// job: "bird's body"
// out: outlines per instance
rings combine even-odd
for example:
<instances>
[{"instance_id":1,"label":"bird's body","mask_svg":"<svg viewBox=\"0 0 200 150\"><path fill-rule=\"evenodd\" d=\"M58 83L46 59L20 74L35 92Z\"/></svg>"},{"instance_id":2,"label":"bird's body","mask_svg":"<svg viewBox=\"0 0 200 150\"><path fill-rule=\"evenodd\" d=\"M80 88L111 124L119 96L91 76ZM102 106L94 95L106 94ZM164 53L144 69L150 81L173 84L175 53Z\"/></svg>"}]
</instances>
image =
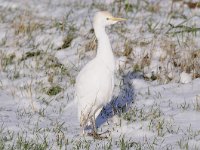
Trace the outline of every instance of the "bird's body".
<instances>
[{"instance_id":1,"label":"bird's body","mask_svg":"<svg viewBox=\"0 0 200 150\"><path fill-rule=\"evenodd\" d=\"M80 120L81 127L82 126L88 122L86 121L90 121L89 119L100 109L109 102L111 98L114 85L114 76L113 71L109 70L106 65L107 64L102 64L101 60L96 58L87 64L80 73L78 77L77 78L77 83L76 90L78 94L78 117Z\"/></svg>"},{"instance_id":2,"label":"bird's body","mask_svg":"<svg viewBox=\"0 0 200 150\"><path fill-rule=\"evenodd\" d=\"M94 24L93 24L95 32L98 42L97 54L95 58L88 63L80 72L77 77L76 82L76 97L78 101L78 117L80 122L80 126L84 129L90 120L95 127L95 115L97 116L96 112L99 110L110 101L112 96L114 85L114 76L115 62L114 57L108 36L107 35L105 30L105 26L116 23L116 22L124 19L120 18L114 18L110 13L106 12L98 12L94 18Z\"/></svg>"}]
</instances>

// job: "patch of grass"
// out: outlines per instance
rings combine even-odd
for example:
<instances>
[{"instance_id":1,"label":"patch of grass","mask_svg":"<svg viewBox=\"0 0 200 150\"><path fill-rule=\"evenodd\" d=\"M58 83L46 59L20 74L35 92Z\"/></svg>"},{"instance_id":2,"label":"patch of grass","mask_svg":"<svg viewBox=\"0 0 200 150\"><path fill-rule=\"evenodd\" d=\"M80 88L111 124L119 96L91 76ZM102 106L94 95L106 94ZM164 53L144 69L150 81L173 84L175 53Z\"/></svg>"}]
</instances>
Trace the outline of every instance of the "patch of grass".
<instances>
[{"instance_id":1,"label":"patch of grass","mask_svg":"<svg viewBox=\"0 0 200 150\"><path fill-rule=\"evenodd\" d=\"M141 66L138 65L140 64L135 64L133 67L133 71L136 72L140 72L141 70Z\"/></svg>"},{"instance_id":2,"label":"patch of grass","mask_svg":"<svg viewBox=\"0 0 200 150\"><path fill-rule=\"evenodd\" d=\"M157 77L153 71L150 79L153 81L157 79Z\"/></svg>"},{"instance_id":3,"label":"patch of grass","mask_svg":"<svg viewBox=\"0 0 200 150\"><path fill-rule=\"evenodd\" d=\"M1 51L0 52L0 59L1 57L0 63L2 64L0 64L3 69L4 69L9 65L13 64L14 62L14 60L16 57L15 53L10 54L6 54Z\"/></svg>"},{"instance_id":4,"label":"patch of grass","mask_svg":"<svg viewBox=\"0 0 200 150\"><path fill-rule=\"evenodd\" d=\"M60 75L65 75L70 77L71 76L68 69L62 64L57 60L58 59L52 56L51 56L47 58L44 64L45 64L46 68L49 69L55 70L52 72L55 72L55 74L59 72L60 73L62 74ZM53 74L51 74L51 79L53 76Z\"/></svg>"},{"instance_id":5,"label":"patch of grass","mask_svg":"<svg viewBox=\"0 0 200 150\"><path fill-rule=\"evenodd\" d=\"M119 146L120 150L128 150L133 148L134 149L141 149L142 147L141 143L138 143L131 140L126 140L124 136L120 139L119 140Z\"/></svg>"},{"instance_id":6,"label":"patch of grass","mask_svg":"<svg viewBox=\"0 0 200 150\"><path fill-rule=\"evenodd\" d=\"M180 139L178 142L177 140L177 143L180 149L189 150L188 140L187 140L183 138L184 139Z\"/></svg>"},{"instance_id":7,"label":"patch of grass","mask_svg":"<svg viewBox=\"0 0 200 150\"><path fill-rule=\"evenodd\" d=\"M104 3L99 2L97 1L93 1L93 3L91 5L92 8L95 8L101 10L108 10L108 5L107 5Z\"/></svg>"},{"instance_id":8,"label":"patch of grass","mask_svg":"<svg viewBox=\"0 0 200 150\"><path fill-rule=\"evenodd\" d=\"M15 148L19 149L28 150L32 149L33 150L46 150L48 148L48 144L45 138L44 138L42 142L40 142L34 139L35 140L31 139L27 139L26 136L22 135L24 134L19 134L18 132L18 138L17 136Z\"/></svg>"},{"instance_id":9,"label":"patch of grass","mask_svg":"<svg viewBox=\"0 0 200 150\"><path fill-rule=\"evenodd\" d=\"M72 40L73 42L74 36L73 34L69 34L64 38L63 45L62 46L58 48L58 50L63 49L70 47Z\"/></svg>"},{"instance_id":10,"label":"patch of grass","mask_svg":"<svg viewBox=\"0 0 200 150\"><path fill-rule=\"evenodd\" d=\"M133 46L131 41L126 41L124 45L125 50L124 48L124 54L122 55L127 56L128 56L132 53L133 49Z\"/></svg>"},{"instance_id":11,"label":"patch of grass","mask_svg":"<svg viewBox=\"0 0 200 150\"><path fill-rule=\"evenodd\" d=\"M48 89L47 94L47 95L51 96L56 95L62 91L62 88L61 87L57 85L58 86L53 86Z\"/></svg>"},{"instance_id":12,"label":"patch of grass","mask_svg":"<svg viewBox=\"0 0 200 150\"><path fill-rule=\"evenodd\" d=\"M159 24L161 23L153 21L151 21L151 20L147 22L148 30L150 33L156 33L157 30L159 30Z\"/></svg>"},{"instance_id":13,"label":"patch of grass","mask_svg":"<svg viewBox=\"0 0 200 150\"><path fill-rule=\"evenodd\" d=\"M177 105L178 108L186 111L187 110L191 108L190 104L185 101L185 102L182 103Z\"/></svg>"},{"instance_id":14,"label":"patch of grass","mask_svg":"<svg viewBox=\"0 0 200 150\"><path fill-rule=\"evenodd\" d=\"M152 108L145 109L145 107L141 108L137 108L136 106L132 108L127 112L123 114L123 119L124 119L128 121L134 122L135 121L144 121L154 119L161 117L162 113L159 107L157 105L156 107L154 106L150 107Z\"/></svg>"},{"instance_id":15,"label":"patch of grass","mask_svg":"<svg viewBox=\"0 0 200 150\"><path fill-rule=\"evenodd\" d=\"M78 149L76 150L82 149L89 150L92 143L92 141L91 140L87 140L83 139L85 140L79 140L74 142L73 145L73 149Z\"/></svg>"},{"instance_id":16,"label":"patch of grass","mask_svg":"<svg viewBox=\"0 0 200 150\"><path fill-rule=\"evenodd\" d=\"M74 38L75 40L76 35L75 34L77 30L76 26L73 24L71 25L70 25L67 32L67 36L64 38L63 45L56 50L64 49L70 47L70 46L72 42Z\"/></svg>"},{"instance_id":17,"label":"patch of grass","mask_svg":"<svg viewBox=\"0 0 200 150\"><path fill-rule=\"evenodd\" d=\"M96 50L97 48L97 40L94 34L94 29L93 28L91 29L90 30L87 36L87 38L90 40L86 43L85 47L85 50L86 52L92 50Z\"/></svg>"},{"instance_id":18,"label":"patch of grass","mask_svg":"<svg viewBox=\"0 0 200 150\"><path fill-rule=\"evenodd\" d=\"M31 52L33 51L26 52L24 56L22 56L21 61L23 61L29 58L39 56L41 53L41 51L37 50L39 51L35 51Z\"/></svg>"},{"instance_id":19,"label":"patch of grass","mask_svg":"<svg viewBox=\"0 0 200 150\"><path fill-rule=\"evenodd\" d=\"M134 7L132 4L127 1L125 3L125 8L126 12L132 12Z\"/></svg>"},{"instance_id":20,"label":"patch of grass","mask_svg":"<svg viewBox=\"0 0 200 150\"><path fill-rule=\"evenodd\" d=\"M190 2L185 2L183 3L187 4L190 9L200 8L200 2L194 2L188 1Z\"/></svg>"},{"instance_id":21,"label":"patch of grass","mask_svg":"<svg viewBox=\"0 0 200 150\"><path fill-rule=\"evenodd\" d=\"M21 33L26 34L28 34L38 29L38 28L42 28L44 27L40 24L35 22L21 23L23 22L15 24L15 34L17 35Z\"/></svg>"},{"instance_id":22,"label":"patch of grass","mask_svg":"<svg viewBox=\"0 0 200 150\"><path fill-rule=\"evenodd\" d=\"M149 11L153 13L155 13L159 12L160 8L159 1L158 3L150 4L149 3L147 8L148 10Z\"/></svg>"},{"instance_id":23,"label":"patch of grass","mask_svg":"<svg viewBox=\"0 0 200 150\"><path fill-rule=\"evenodd\" d=\"M151 59L149 55L147 53L146 56L144 56L141 62L141 68L143 68L150 65L151 61Z\"/></svg>"},{"instance_id":24,"label":"patch of grass","mask_svg":"<svg viewBox=\"0 0 200 150\"><path fill-rule=\"evenodd\" d=\"M176 34L191 33L194 35L197 35L197 31L198 33L200 30L200 28L193 26L191 26L193 27L184 25L182 24L186 22L183 22L177 25L174 25L170 23L169 22L170 27L168 31L166 32L169 33L170 33L174 35ZM186 20L189 21L189 20L190 19Z\"/></svg>"},{"instance_id":25,"label":"patch of grass","mask_svg":"<svg viewBox=\"0 0 200 150\"><path fill-rule=\"evenodd\" d=\"M24 11L24 12L14 18L12 26L13 27L15 31L15 35L20 35L18 34L27 35L32 35L33 32L39 29L43 30L44 29L44 25L37 21L35 21L35 20L31 14L32 13L28 11Z\"/></svg>"}]
</instances>

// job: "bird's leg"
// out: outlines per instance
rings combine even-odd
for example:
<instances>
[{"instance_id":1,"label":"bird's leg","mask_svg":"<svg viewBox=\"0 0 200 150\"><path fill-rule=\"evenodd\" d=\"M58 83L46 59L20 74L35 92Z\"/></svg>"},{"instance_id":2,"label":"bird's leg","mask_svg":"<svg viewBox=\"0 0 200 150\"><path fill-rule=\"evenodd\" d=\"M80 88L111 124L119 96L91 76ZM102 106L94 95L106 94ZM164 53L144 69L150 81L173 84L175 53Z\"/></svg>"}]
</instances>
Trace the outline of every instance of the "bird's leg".
<instances>
[{"instance_id":1,"label":"bird's leg","mask_svg":"<svg viewBox=\"0 0 200 150\"><path fill-rule=\"evenodd\" d=\"M92 128L92 134L96 133L97 135L97 130L96 126L95 117L93 115L90 120Z\"/></svg>"},{"instance_id":2,"label":"bird's leg","mask_svg":"<svg viewBox=\"0 0 200 150\"><path fill-rule=\"evenodd\" d=\"M94 114L91 119L92 127L93 131L87 135L95 137L93 138L95 139L100 139L100 140L108 137L106 136L102 137L104 136L100 136L103 134L98 134L97 131L95 118L95 114Z\"/></svg>"},{"instance_id":3,"label":"bird's leg","mask_svg":"<svg viewBox=\"0 0 200 150\"><path fill-rule=\"evenodd\" d=\"M82 130L82 136L86 135L85 134L85 127L83 127Z\"/></svg>"},{"instance_id":4,"label":"bird's leg","mask_svg":"<svg viewBox=\"0 0 200 150\"><path fill-rule=\"evenodd\" d=\"M94 132L98 133L97 132L96 124L95 115L93 115L91 119L91 122L93 127L92 127Z\"/></svg>"},{"instance_id":5,"label":"bird's leg","mask_svg":"<svg viewBox=\"0 0 200 150\"><path fill-rule=\"evenodd\" d=\"M96 125L95 120L95 116L92 116L91 118L92 132L87 134L90 136L93 136L95 140L96 139L101 139L100 135L97 133Z\"/></svg>"}]
</instances>

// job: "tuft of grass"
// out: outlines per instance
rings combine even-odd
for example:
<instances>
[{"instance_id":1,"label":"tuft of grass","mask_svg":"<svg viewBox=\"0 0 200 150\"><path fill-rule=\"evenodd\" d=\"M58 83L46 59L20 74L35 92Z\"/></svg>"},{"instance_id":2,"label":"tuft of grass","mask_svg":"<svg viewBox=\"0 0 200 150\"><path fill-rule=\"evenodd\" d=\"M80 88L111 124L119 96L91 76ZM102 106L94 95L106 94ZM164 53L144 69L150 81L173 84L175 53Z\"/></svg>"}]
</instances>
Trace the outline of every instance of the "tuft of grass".
<instances>
[{"instance_id":1,"label":"tuft of grass","mask_svg":"<svg viewBox=\"0 0 200 150\"><path fill-rule=\"evenodd\" d=\"M34 139L30 140L25 137L23 136L25 135L18 134L18 136L16 142L15 148L20 149L26 150L30 149L37 150L46 150L48 148L48 144L46 140L45 138L43 142L44 143L40 143L39 141L32 140Z\"/></svg>"},{"instance_id":2,"label":"tuft of grass","mask_svg":"<svg viewBox=\"0 0 200 150\"><path fill-rule=\"evenodd\" d=\"M157 79L158 77L154 74L156 73L152 72L151 79L153 81Z\"/></svg>"},{"instance_id":3,"label":"tuft of grass","mask_svg":"<svg viewBox=\"0 0 200 150\"><path fill-rule=\"evenodd\" d=\"M184 110L186 110L190 109L191 105L190 107L190 104L185 101L186 102L180 103L182 104L177 105L177 108Z\"/></svg>"},{"instance_id":4,"label":"tuft of grass","mask_svg":"<svg viewBox=\"0 0 200 150\"><path fill-rule=\"evenodd\" d=\"M185 2L183 3L187 4L190 9L200 8L200 2L194 2L188 1L190 2Z\"/></svg>"},{"instance_id":5,"label":"tuft of grass","mask_svg":"<svg viewBox=\"0 0 200 150\"><path fill-rule=\"evenodd\" d=\"M168 31L166 32L169 33L170 33L174 35L176 34L191 33L194 35L197 35L197 31L198 33L200 30L200 28L193 26L192 27L181 24L181 23L177 25L172 25L174 24L169 23L170 27Z\"/></svg>"},{"instance_id":6,"label":"tuft of grass","mask_svg":"<svg viewBox=\"0 0 200 150\"><path fill-rule=\"evenodd\" d=\"M21 23L16 23L15 26L15 34L17 35L21 33L23 34L27 34L31 33L39 28L43 28L44 27L40 24L35 22L30 22L26 23L20 22Z\"/></svg>"},{"instance_id":7,"label":"tuft of grass","mask_svg":"<svg viewBox=\"0 0 200 150\"><path fill-rule=\"evenodd\" d=\"M123 114L123 119L127 120L128 121L134 122L135 121L143 121L155 119L161 117L162 113L159 107L157 106L158 107L153 106L149 109L144 110L146 109L144 107L142 108L137 108L136 106L132 108L127 112Z\"/></svg>"},{"instance_id":8,"label":"tuft of grass","mask_svg":"<svg viewBox=\"0 0 200 150\"><path fill-rule=\"evenodd\" d=\"M54 86L53 86L48 89L47 94L47 95L51 96L56 95L62 91L62 88L58 85Z\"/></svg>"},{"instance_id":9,"label":"tuft of grass","mask_svg":"<svg viewBox=\"0 0 200 150\"><path fill-rule=\"evenodd\" d=\"M177 141L177 143L180 149L189 150L188 140L184 139L179 139L181 140Z\"/></svg>"},{"instance_id":10,"label":"tuft of grass","mask_svg":"<svg viewBox=\"0 0 200 150\"><path fill-rule=\"evenodd\" d=\"M85 51L97 50L95 49L97 49L97 41L96 37L92 36L94 37L90 40L88 41L90 42L86 43L85 47Z\"/></svg>"},{"instance_id":11,"label":"tuft of grass","mask_svg":"<svg viewBox=\"0 0 200 150\"><path fill-rule=\"evenodd\" d=\"M117 143L118 147L122 150L137 149L137 150L142 149L142 144L138 142L135 142L130 139L129 140L124 137L126 136L122 136L119 140L118 142L117 140Z\"/></svg>"},{"instance_id":12,"label":"tuft of grass","mask_svg":"<svg viewBox=\"0 0 200 150\"><path fill-rule=\"evenodd\" d=\"M76 38L75 34L77 30L76 26L73 24L74 25L70 25L68 29L68 32L66 33L68 33L66 37L64 38L63 45L56 50L59 50L64 49L70 47L73 40L74 39Z\"/></svg>"},{"instance_id":13,"label":"tuft of grass","mask_svg":"<svg viewBox=\"0 0 200 150\"><path fill-rule=\"evenodd\" d=\"M35 52L30 51L25 53L26 54L22 56L21 61L23 61L29 58L39 56L41 53L41 51L37 50L39 51L33 51Z\"/></svg>"},{"instance_id":14,"label":"tuft of grass","mask_svg":"<svg viewBox=\"0 0 200 150\"><path fill-rule=\"evenodd\" d=\"M12 54L11 54L4 58L5 64L6 65L12 64L14 59L16 56L14 53Z\"/></svg>"},{"instance_id":15,"label":"tuft of grass","mask_svg":"<svg viewBox=\"0 0 200 150\"><path fill-rule=\"evenodd\" d=\"M141 70L141 66L140 68L139 64L135 64L133 67L133 71L136 72L140 72Z\"/></svg>"},{"instance_id":16,"label":"tuft of grass","mask_svg":"<svg viewBox=\"0 0 200 150\"><path fill-rule=\"evenodd\" d=\"M128 56L132 53L133 49L132 42L130 41L126 41L124 45L124 49L125 47L123 54L124 56Z\"/></svg>"},{"instance_id":17,"label":"tuft of grass","mask_svg":"<svg viewBox=\"0 0 200 150\"><path fill-rule=\"evenodd\" d=\"M0 65L3 70L9 65L13 64L14 62L15 57L16 57L15 53L10 54L6 54L0 51L0 59L1 57L0 61Z\"/></svg>"},{"instance_id":18,"label":"tuft of grass","mask_svg":"<svg viewBox=\"0 0 200 150\"><path fill-rule=\"evenodd\" d=\"M147 6L148 11L153 12L151 13L155 13L159 12L160 8L159 1L158 3L152 4L148 4L148 8Z\"/></svg>"},{"instance_id":19,"label":"tuft of grass","mask_svg":"<svg viewBox=\"0 0 200 150\"><path fill-rule=\"evenodd\" d=\"M149 55L147 53L146 56L144 56L141 62L141 68L143 68L150 65L151 61L151 59Z\"/></svg>"},{"instance_id":20,"label":"tuft of grass","mask_svg":"<svg viewBox=\"0 0 200 150\"><path fill-rule=\"evenodd\" d=\"M45 62L46 63L44 63L47 69L53 69L55 72L55 74L59 72L62 74L60 75L66 75L70 77L71 76L68 69L62 64L54 57L48 57ZM51 77L52 79L53 75L52 73Z\"/></svg>"},{"instance_id":21,"label":"tuft of grass","mask_svg":"<svg viewBox=\"0 0 200 150\"><path fill-rule=\"evenodd\" d=\"M132 4L127 1L125 3L125 7L124 5L126 12L132 12L134 7Z\"/></svg>"},{"instance_id":22,"label":"tuft of grass","mask_svg":"<svg viewBox=\"0 0 200 150\"><path fill-rule=\"evenodd\" d=\"M25 12L23 13L15 18L14 19L12 26L13 27L15 31L15 35L20 35L18 34L27 35L32 35L33 32L40 29L42 30L44 29L44 25L37 21L34 21L34 19L30 12Z\"/></svg>"},{"instance_id":23,"label":"tuft of grass","mask_svg":"<svg viewBox=\"0 0 200 150\"><path fill-rule=\"evenodd\" d=\"M73 34L69 34L64 38L63 45L56 50L59 50L64 49L70 47L71 43L75 37L74 36Z\"/></svg>"}]
</instances>

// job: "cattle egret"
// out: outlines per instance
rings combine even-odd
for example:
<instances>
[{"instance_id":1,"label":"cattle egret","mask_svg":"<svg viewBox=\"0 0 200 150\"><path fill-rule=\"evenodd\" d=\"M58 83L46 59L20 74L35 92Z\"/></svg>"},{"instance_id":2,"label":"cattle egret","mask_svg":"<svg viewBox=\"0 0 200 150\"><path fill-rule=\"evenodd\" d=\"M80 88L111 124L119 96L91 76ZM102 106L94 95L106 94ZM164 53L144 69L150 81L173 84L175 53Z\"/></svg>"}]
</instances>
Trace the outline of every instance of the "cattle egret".
<instances>
[{"instance_id":1,"label":"cattle egret","mask_svg":"<svg viewBox=\"0 0 200 150\"><path fill-rule=\"evenodd\" d=\"M93 24L94 29L98 42L97 53L96 57L87 64L83 68L78 75L76 79L76 83L75 88L78 105L78 118L80 122L80 125L84 134L85 127L87 126L89 122L92 123L93 131L93 135L98 135L96 131L95 118L98 114L104 105L106 105L111 99L114 86L114 74L115 62L114 57L108 36L106 33L105 28L106 26L114 24L119 21L123 21L127 19L113 17L109 12L101 11L103 12L97 12L94 17Z\"/></svg>"}]
</instances>

